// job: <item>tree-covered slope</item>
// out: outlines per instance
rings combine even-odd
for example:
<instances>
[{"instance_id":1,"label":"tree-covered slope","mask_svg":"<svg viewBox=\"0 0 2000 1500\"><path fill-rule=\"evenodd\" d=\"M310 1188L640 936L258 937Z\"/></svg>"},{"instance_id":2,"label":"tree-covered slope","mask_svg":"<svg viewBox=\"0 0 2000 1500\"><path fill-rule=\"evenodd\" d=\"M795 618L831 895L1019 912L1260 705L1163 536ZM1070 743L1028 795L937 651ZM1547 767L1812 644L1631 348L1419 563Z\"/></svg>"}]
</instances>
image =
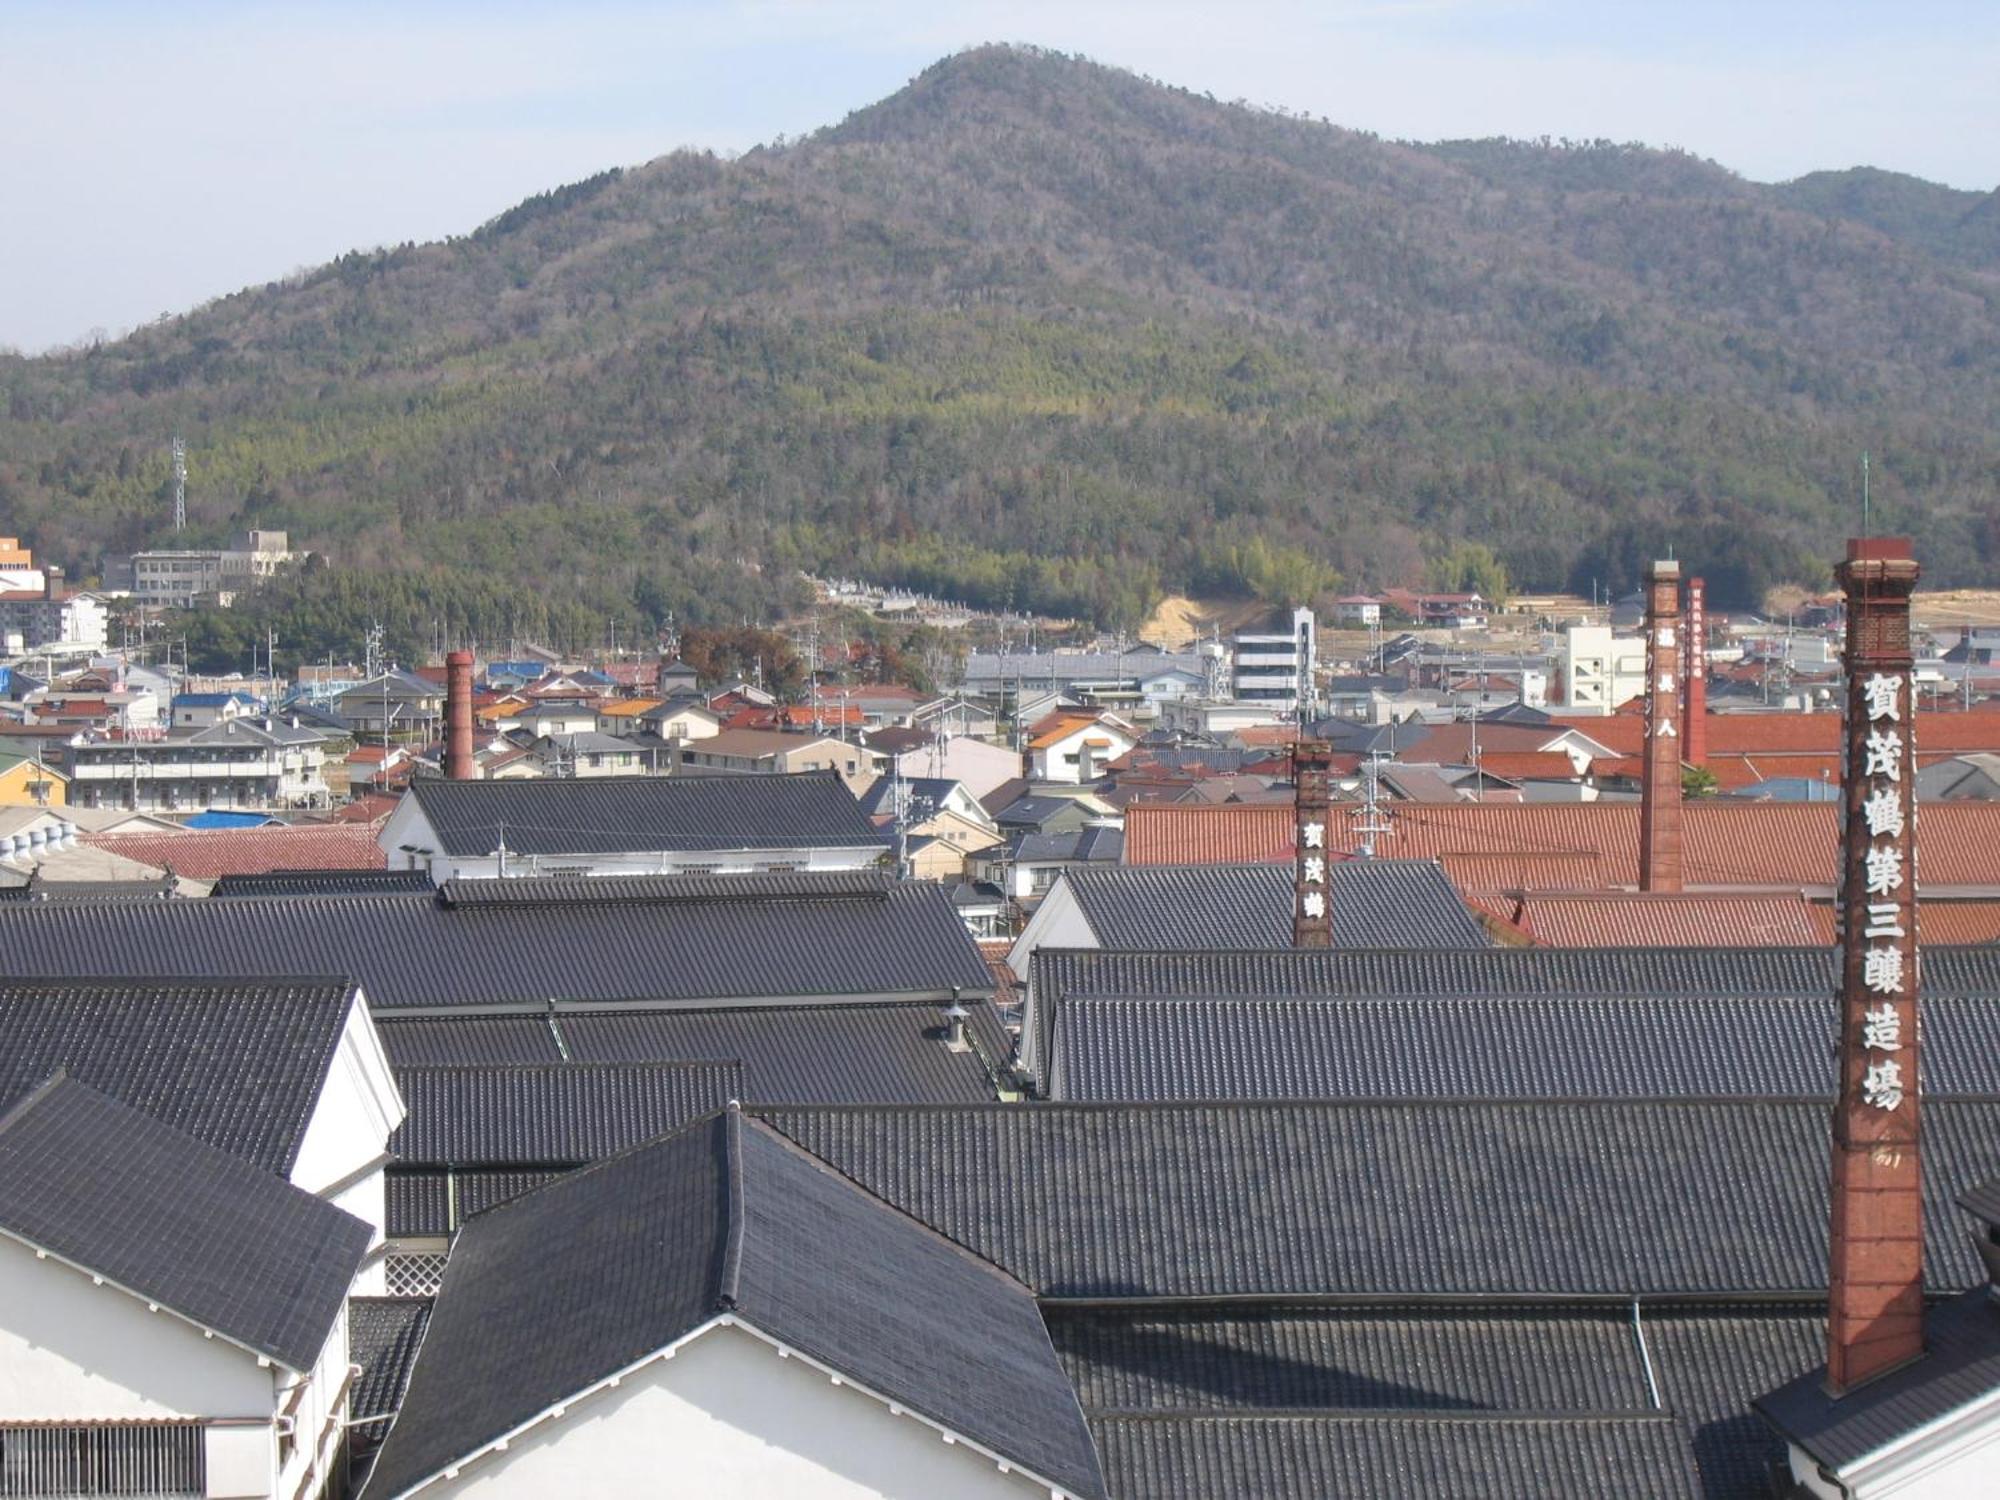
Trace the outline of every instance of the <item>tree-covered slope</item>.
<instances>
[{"instance_id":1,"label":"tree-covered slope","mask_svg":"<svg viewBox=\"0 0 2000 1500\"><path fill-rule=\"evenodd\" d=\"M208 536L248 523L285 526L344 565L439 573L626 614L734 621L761 609L792 566L863 573L990 601L1131 621L1160 589L1406 581L1458 539L1489 541L1523 586L1624 580L1669 543L1729 596L1816 572L1854 513L1861 450L1873 452L1879 523L1913 530L1938 581L1994 581L2000 563L2000 278L1977 253L1945 247L1938 190L1767 189L1685 156L1626 147L1477 142L1415 147L1211 100L1073 59L985 48L941 62L895 96L814 137L725 161L685 153L549 193L449 243L351 255L298 281L245 292L109 345L51 358L0 360L0 521L73 567L162 538L168 437L188 437L193 518Z\"/></svg>"}]
</instances>

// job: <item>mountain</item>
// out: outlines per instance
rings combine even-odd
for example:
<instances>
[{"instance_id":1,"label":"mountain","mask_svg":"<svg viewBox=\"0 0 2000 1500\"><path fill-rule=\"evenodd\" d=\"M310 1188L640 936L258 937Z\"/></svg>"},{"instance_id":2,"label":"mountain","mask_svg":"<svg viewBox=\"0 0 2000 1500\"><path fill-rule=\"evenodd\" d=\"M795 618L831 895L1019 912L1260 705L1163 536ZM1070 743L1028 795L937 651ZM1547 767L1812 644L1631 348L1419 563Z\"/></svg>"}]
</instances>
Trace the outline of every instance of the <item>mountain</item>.
<instances>
[{"instance_id":1,"label":"mountain","mask_svg":"<svg viewBox=\"0 0 2000 1500\"><path fill-rule=\"evenodd\" d=\"M186 435L195 535L251 524L284 527L343 567L410 576L451 624L535 626L567 602L627 619L737 620L768 610L794 568L859 574L989 602L1131 623L1164 587L1277 593L1412 580L1466 540L1490 544L1520 587L1623 585L1669 544L1729 603L1782 579L1815 581L1856 516L1860 453L1872 453L1877 528L1913 531L1935 582L2000 582L2000 275L1993 201L1884 173L1829 174L1763 187L1688 155L1603 143L1392 143L1305 118L1229 105L1074 58L992 47L953 56L836 127L727 160L685 153L559 188L447 243L359 253L78 353L0 360L0 519L75 571L165 536L168 438Z\"/></svg>"}]
</instances>

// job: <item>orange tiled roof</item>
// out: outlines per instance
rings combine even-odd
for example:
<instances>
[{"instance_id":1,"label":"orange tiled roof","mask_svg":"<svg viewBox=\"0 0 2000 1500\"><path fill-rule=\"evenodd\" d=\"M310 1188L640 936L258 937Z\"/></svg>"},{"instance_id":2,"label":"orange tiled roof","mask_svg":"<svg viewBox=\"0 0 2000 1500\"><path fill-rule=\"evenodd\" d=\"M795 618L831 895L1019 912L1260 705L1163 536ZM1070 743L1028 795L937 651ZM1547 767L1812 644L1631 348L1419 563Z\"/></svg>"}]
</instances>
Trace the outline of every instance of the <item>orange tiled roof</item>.
<instances>
[{"instance_id":1,"label":"orange tiled roof","mask_svg":"<svg viewBox=\"0 0 2000 1500\"><path fill-rule=\"evenodd\" d=\"M211 881L227 874L259 874L279 870L380 869L387 861L376 840L376 829L365 823L332 823L281 827L128 834L83 835L83 843L192 879Z\"/></svg>"},{"instance_id":2,"label":"orange tiled roof","mask_svg":"<svg viewBox=\"0 0 2000 1500\"><path fill-rule=\"evenodd\" d=\"M1033 728L1028 747L1032 750L1047 749L1073 733L1100 726L1101 717L1095 714L1064 712L1059 711L1040 720Z\"/></svg>"},{"instance_id":3,"label":"orange tiled roof","mask_svg":"<svg viewBox=\"0 0 2000 1500\"><path fill-rule=\"evenodd\" d=\"M1802 754L1839 756L1841 716L1833 712L1797 713L1711 713L1705 718L1709 757ZM1923 710L1915 717L1915 742L1919 760L1925 762L1978 751L2000 752L2000 715ZM1637 756L1643 752L1644 719L1639 713L1622 713L1604 717L1557 721L1563 727L1573 728L1622 755Z\"/></svg>"},{"instance_id":4,"label":"orange tiled roof","mask_svg":"<svg viewBox=\"0 0 2000 1500\"><path fill-rule=\"evenodd\" d=\"M2000 900L1920 900L1918 920L1920 935L1924 941L1945 944L1982 944L2000 941ZM1931 817L1931 809L1925 808L1924 818Z\"/></svg>"},{"instance_id":5,"label":"orange tiled roof","mask_svg":"<svg viewBox=\"0 0 2000 1500\"><path fill-rule=\"evenodd\" d=\"M1635 892L1529 895L1521 900L1514 920L1539 945L1555 947L1816 946L1831 940L1828 924L1802 896L1755 893L1652 894Z\"/></svg>"},{"instance_id":6,"label":"orange tiled roof","mask_svg":"<svg viewBox=\"0 0 2000 1500\"><path fill-rule=\"evenodd\" d=\"M1550 856L1596 856L1601 886L1636 886L1638 875L1639 806L1634 802L1570 804L1397 804L1385 809L1393 834L1378 841L1378 853L1396 857L1508 856L1531 862ZM1837 880L1838 809L1834 804L1695 802L1684 807L1686 879L1695 886L1831 888ZM1125 861L1134 864L1279 861L1292 858L1293 809L1288 805L1177 806L1136 803L1126 809ZM1923 878L1932 887L2000 887L2000 803L1954 802L1926 805L1919 827ZM1328 843L1337 851L1355 848L1359 807L1342 803L1333 809Z\"/></svg>"},{"instance_id":7,"label":"orange tiled roof","mask_svg":"<svg viewBox=\"0 0 2000 1500\"><path fill-rule=\"evenodd\" d=\"M660 706L664 700L653 698L632 698L615 700L601 705L598 711L600 717L620 718L625 717L636 717Z\"/></svg>"}]
</instances>

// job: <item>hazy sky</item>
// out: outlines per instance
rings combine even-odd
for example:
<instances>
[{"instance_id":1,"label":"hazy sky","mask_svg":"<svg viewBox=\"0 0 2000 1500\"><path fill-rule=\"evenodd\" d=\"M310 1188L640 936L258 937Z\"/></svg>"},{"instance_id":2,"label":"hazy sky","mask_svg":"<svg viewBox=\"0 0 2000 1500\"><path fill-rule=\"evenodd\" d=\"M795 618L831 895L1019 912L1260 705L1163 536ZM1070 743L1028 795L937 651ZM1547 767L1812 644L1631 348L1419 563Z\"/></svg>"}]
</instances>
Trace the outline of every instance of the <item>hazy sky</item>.
<instances>
[{"instance_id":1,"label":"hazy sky","mask_svg":"<svg viewBox=\"0 0 2000 1500\"><path fill-rule=\"evenodd\" d=\"M1023 41L1076 52L1222 97L1283 106L1394 137L1425 139L1486 135L1600 137L1683 146L1762 181L1866 163L1983 191L2000 186L2000 0L902 0L568 0L543 6L493 1L0 0L0 345L32 350L132 326L356 248L463 232L534 191L691 144L727 151L814 129L894 90L939 55L985 41Z\"/></svg>"}]
</instances>

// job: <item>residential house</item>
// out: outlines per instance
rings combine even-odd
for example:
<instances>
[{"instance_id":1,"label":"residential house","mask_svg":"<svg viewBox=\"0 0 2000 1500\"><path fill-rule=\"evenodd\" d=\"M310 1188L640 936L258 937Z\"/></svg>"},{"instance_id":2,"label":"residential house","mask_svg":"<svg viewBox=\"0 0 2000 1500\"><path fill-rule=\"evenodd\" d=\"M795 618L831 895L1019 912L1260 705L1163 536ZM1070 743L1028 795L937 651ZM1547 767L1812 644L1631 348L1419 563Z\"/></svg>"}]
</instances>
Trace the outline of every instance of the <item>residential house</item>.
<instances>
[{"instance_id":1,"label":"residential house","mask_svg":"<svg viewBox=\"0 0 2000 1500\"><path fill-rule=\"evenodd\" d=\"M868 869L881 861L885 842L836 774L825 771L780 777L632 777L464 782L425 778L415 781L379 833L379 845L392 868L427 869L435 882L542 874L591 875Z\"/></svg>"},{"instance_id":2,"label":"residential house","mask_svg":"<svg viewBox=\"0 0 2000 1500\"><path fill-rule=\"evenodd\" d=\"M1335 599L1333 606L1333 617L1336 624L1351 628L1362 628L1381 624L1383 600L1372 595L1348 595Z\"/></svg>"},{"instance_id":3,"label":"residential house","mask_svg":"<svg viewBox=\"0 0 2000 1500\"><path fill-rule=\"evenodd\" d=\"M356 745L345 757L349 790L355 794L387 787L398 787L407 784L415 767L415 759L410 750L401 745Z\"/></svg>"},{"instance_id":4,"label":"residential house","mask_svg":"<svg viewBox=\"0 0 2000 1500\"><path fill-rule=\"evenodd\" d=\"M666 700L652 708L642 710L638 717L638 729L663 742L705 740L719 733L722 727L722 717L699 700L679 698Z\"/></svg>"},{"instance_id":5,"label":"residential house","mask_svg":"<svg viewBox=\"0 0 2000 1500\"><path fill-rule=\"evenodd\" d=\"M40 589L0 589L0 653L18 654L22 650L57 648L66 651L103 651L108 646L109 609L98 595L87 592L63 592L59 569L51 569L48 583Z\"/></svg>"},{"instance_id":6,"label":"residential house","mask_svg":"<svg viewBox=\"0 0 2000 1500\"><path fill-rule=\"evenodd\" d=\"M426 744L436 741L440 732L444 695L442 687L409 674L391 671L343 692L333 700L334 711L357 738L389 738Z\"/></svg>"},{"instance_id":7,"label":"residential house","mask_svg":"<svg viewBox=\"0 0 2000 1500\"><path fill-rule=\"evenodd\" d=\"M1089 826L1062 833L1015 832L1003 844L974 855L972 865L975 878L999 887L1008 898L1028 908L1038 904L1066 871L1089 866L1117 864L1123 855L1123 832L1115 827Z\"/></svg>"},{"instance_id":8,"label":"residential house","mask_svg":"<svg viewBox=\"0 0 2000 1500\"><path fill-rule=\"evenodd\" d=\"M682 744L677 768L702 772L769 775L809 773L824 770L835 770L849 786L860 788L874 777L870 756L863 746L831 737L766 730L730 729Z\"/></svg>"},{"instance_id":9,"label":"residential house","mask_svg":"<svg viewBox=\"0 0 2000 1500\"><path fill-rule=\"evenodd\" d=\"M0 748L0 806L19 806L43 808L66 806L69 779L66 774L45 763L39 754L26 754Z\"/></svg>"},{"instance_id":10,"label":"residential house","mask_svg":"<svg viewBox=\"0 0 2000 1500\"><path fill-rule=\"evenodd\" d=\"M530 748L547 776L579 778L643 775L653 770L652 757L631 741L595 732L574 732L540 737Z\"/></svg>"},{"instance_id":11,"label":"residential house","mask_svg":"<svg viewBox=\"0 0 2000 1500\"><path fill-rule=\"evenodd\" d=\"M1111 763L1131 751L1140 739L1139 731L1127 721L1107 713L1059 712L1034 723L1026 747L1029 778L1035 781L1076 785L1096 783Z\"/></svg>"},{"instance_id":12,"label":"residential house","mask_svg":"<svg viewBox=\"0 0 2000 1500\"><path fill-rule=\"evenodd\" d=\"M241 717L261 716L266 710L265 701L251 694L237 691L218 692L187 692L174 695L170 702L171 725L177 728L194 728L207 727Z\"/></svg>"},{"instance_id":13,"label":"residential house","mask_svg":"<svg viewBox=\"0 0 2000 1500\"><path fill-rule=\"evenodd\" d=\"M1609 715L1626 703L1642 696L1645 690L1646 644L1643 638L1614 636L1609 625L1574 624L1565 629L1562 657L1562 700L1565 713Z\"/></svg>"},{"instance_id":14,"label":"residential house","mask_svg":"<svg viewBox=\"0 0 2000 1500\"><path fill-rule=\"evenodd\" d=\"M595 727L598 732L609 735L626 735L641 731L641 716L662 706L662 700L651 697L631 697L606 700L598 704Z\"/></svg>"}]
</instances>

